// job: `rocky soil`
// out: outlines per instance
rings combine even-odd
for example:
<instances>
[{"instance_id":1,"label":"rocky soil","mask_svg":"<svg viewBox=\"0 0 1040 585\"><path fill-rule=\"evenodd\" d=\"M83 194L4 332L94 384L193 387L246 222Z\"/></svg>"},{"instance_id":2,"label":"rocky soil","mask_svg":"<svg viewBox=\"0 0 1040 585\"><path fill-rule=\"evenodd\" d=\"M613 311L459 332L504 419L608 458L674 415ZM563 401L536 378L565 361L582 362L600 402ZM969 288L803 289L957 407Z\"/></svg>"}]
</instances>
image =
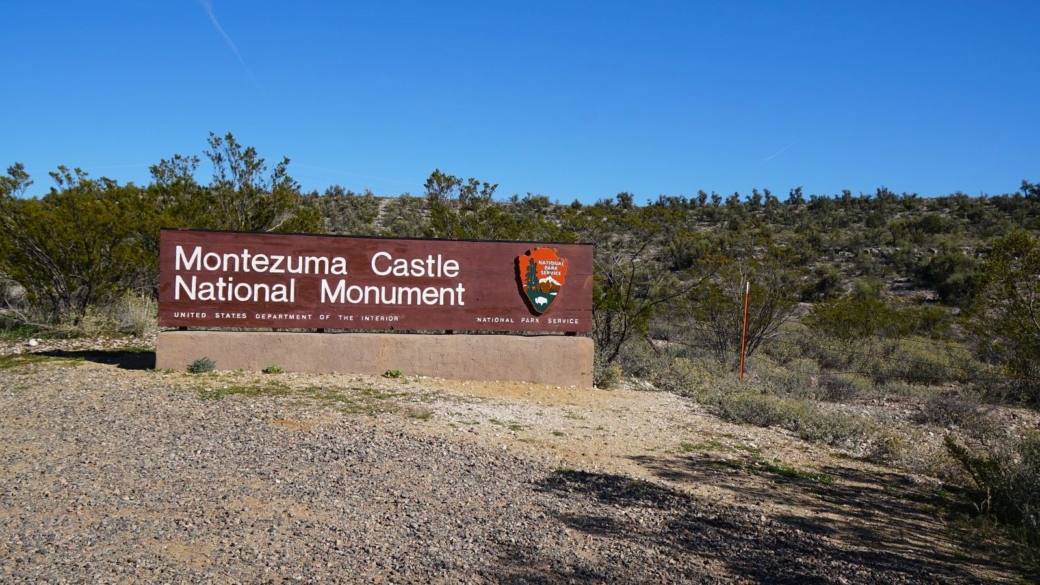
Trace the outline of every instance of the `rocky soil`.
<instances>
[{"instance_id":1,"label":"rocky soil","mask_svg":"<svg viewBox=\"0 0 1040 585\"><path fill-rule=\"evenodd\" d=\"M148 370L150 354L93 347L63 347L51 342L0 347L0 583L116 582L579 583L981 583L1015 581L995 555L953 541L944 523L948 506L934 482L860 461L772 430L726 425L680 397L656 392L583 390L510 383L463 383L438 380L222 372L196 375Z\"/></svg>"}]
</instances>

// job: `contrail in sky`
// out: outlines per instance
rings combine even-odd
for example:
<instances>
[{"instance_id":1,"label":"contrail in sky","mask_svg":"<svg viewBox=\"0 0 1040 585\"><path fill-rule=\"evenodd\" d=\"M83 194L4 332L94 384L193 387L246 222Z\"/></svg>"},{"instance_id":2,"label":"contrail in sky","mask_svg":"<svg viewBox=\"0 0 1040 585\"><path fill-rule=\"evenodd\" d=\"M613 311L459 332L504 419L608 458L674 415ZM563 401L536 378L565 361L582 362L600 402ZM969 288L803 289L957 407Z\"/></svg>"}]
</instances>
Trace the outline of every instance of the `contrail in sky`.
<instances>
[{"instance_id":1,"label":"contrail in sky","mask_svg":"<svg viewBox=\"0 0 1040 585\"><path fill-rule=\"evenodd\" d=\"M775 153L763 160L763 163L768 161L774 158L793 146L799 141L797 140L784 147Z\"/></svg>"},{"instance_id":2,"label":"contrail in sky","mask_svg":"<svg viewBox=\"0 0 1040 585\"><path fill-rule=\"evenodd\" d=\"M256 79L245 63L236 45L230 37L221 26L216 17L211 4L209 0L199 0L209 17L213 25L220 33L226 41L240 62L246 72L258 90L262 93L264 93Z\"/></svg>"}]
</instances>

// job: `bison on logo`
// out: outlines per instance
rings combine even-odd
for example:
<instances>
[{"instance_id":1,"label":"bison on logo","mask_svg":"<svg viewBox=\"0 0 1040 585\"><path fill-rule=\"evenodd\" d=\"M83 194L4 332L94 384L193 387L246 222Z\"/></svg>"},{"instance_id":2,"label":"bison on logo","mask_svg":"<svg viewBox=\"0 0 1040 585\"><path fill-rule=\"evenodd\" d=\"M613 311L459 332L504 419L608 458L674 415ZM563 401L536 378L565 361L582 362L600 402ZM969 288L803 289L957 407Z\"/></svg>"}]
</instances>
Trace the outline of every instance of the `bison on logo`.
<instances>
[{"instance_id":1,"label":"bison on logo","mask_svg":"<svg viewBox=\"0 0 1040 585\"><path fill-rule=\"evenodd\" d=\"M539 314L546 312L557 299L566 279L567 269L567 260L559 257L555 248L534 248L519 256L517 263L518 277L522 286L522 290L532 310Z\"/></svg>"}]
</instances>

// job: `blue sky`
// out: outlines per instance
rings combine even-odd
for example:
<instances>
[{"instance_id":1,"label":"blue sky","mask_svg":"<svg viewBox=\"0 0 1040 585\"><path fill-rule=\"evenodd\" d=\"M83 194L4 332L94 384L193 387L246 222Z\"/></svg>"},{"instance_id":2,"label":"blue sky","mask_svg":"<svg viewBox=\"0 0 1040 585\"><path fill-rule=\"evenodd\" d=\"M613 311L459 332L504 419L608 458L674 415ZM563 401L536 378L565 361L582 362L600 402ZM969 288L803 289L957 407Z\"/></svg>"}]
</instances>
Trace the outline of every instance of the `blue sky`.
<instances>
[{"instance_id":1,"label":"blue sky","mask_svg":"<svg viewBox=\"0 0 1040 585\"><path fill-rule=\"evenodd\" d=\"M307 191L337 184L382 195L419 194L432 169L500 184L498 195L532 192L565 202L590 202L629 190L639 203L657 196L770 189L782 198L796 185L807 193L872 192L881 185L926 196L1013 192L1023 179L1040 182L1040 2L766 2L264 2L176 0L124 2L20 2L5 6L0 44L0 167L22 161L37 182L29 193L43 193L51 183L46 173L61 163L124 182L148 183L148 166L176 153L202 155L209 132L232 133L271 162L290 156L290 172Z\"/></svg>"}]
</instances>

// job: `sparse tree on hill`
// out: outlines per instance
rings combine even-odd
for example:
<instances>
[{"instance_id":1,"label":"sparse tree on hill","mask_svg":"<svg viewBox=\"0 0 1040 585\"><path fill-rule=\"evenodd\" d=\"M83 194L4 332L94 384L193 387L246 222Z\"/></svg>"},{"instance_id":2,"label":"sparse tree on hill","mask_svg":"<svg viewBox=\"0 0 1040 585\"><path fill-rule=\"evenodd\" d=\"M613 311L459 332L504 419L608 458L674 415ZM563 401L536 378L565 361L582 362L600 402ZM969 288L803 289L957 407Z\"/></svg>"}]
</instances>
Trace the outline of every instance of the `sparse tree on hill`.
<instances>
[{"instance_id":1,"label":"sparse tree on hill","mask_svg":"<svg viewBox=\"0 0 1040 585\"><path fill-rule=\"evenodd\" d=\"M969 315L969 328L983 357L1003 364L1010 374L1021 379L1031 391L1034 399L1040 398L1040 328L1040 240L1025 232L1017 231L996 241L982 268L979 283Z\"/></svg>"},{"instance_id":2,"label":"sparse tree on hill","mask_svg":"<svg viewBox=\"0 0 1040 585\"><path fill-rule=\"evenodd\" d=\"M716 277L702 286L682 303L682 312L689 320L697 342L710 351L721 363L727 363L731 358L738 357L741 343L744 300L746 290L750 281L750 299L748 317L746 355L750 356L766 342L775 337L783 324L794 318L803 285L800 271L784 261L782 255L766 254L762 259L751 256L720 258Z\"/></svg>"}]
</instances>

